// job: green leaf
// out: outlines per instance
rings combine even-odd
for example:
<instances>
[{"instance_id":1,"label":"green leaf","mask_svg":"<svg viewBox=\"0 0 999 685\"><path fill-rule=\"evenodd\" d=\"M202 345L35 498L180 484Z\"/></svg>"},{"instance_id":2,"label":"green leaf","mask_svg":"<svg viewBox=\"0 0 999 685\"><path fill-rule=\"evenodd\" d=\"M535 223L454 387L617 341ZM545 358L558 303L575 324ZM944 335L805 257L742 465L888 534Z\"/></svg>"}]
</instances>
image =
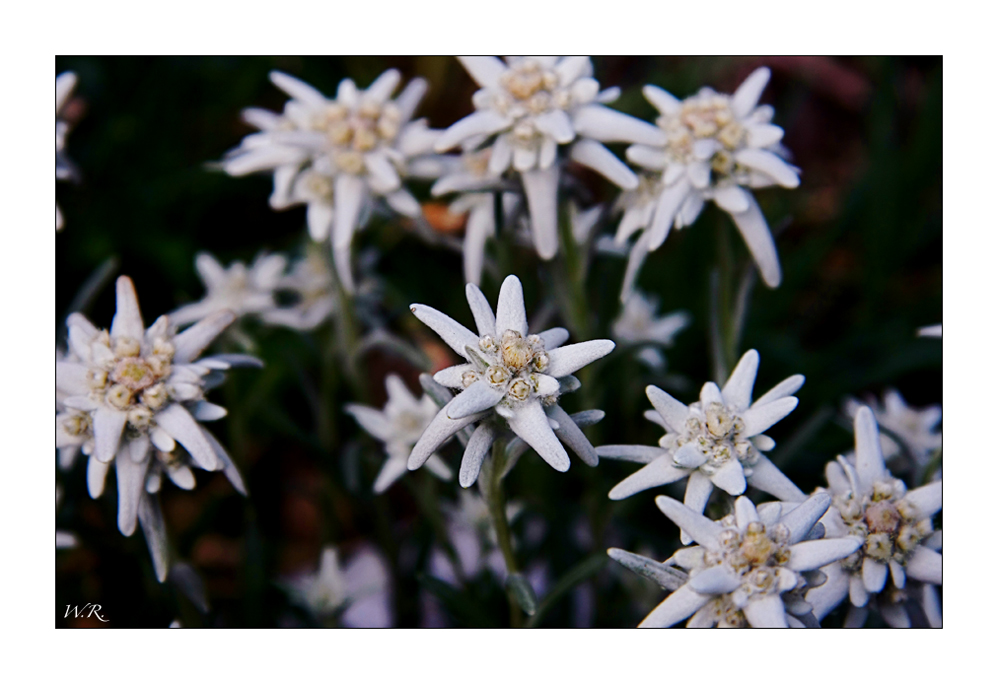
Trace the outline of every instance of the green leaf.
<instances>
[{"instance_id":1,"label":"green leaf","mask_svg":"<svg viewBox=\"0 0 999 685\"><path fill-rule=\"evenodd\" d=\"M516 601L522 610L529 616L534 616L538 610L538 601L533 589L525 577L519 573L511 573L506 580L506 586L511 595Z\"/></svg>"}]
</instances>

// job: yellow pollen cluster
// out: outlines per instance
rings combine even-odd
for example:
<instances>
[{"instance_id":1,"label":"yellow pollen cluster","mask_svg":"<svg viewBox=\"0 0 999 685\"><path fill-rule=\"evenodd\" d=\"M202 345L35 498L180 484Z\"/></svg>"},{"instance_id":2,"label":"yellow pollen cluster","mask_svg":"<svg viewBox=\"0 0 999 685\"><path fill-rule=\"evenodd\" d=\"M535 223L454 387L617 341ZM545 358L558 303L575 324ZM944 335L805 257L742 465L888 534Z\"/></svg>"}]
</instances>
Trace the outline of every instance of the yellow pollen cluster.
<instances>
[{"instance_id":1,"label":"yellow pollen cluster","mask_svg":"<svg viewBox=\"0 0 999 685\"><path fill-rule=\"evenodd\" d=\"M858 552L843 560L842 565L853 572L860 569L865 555L883 562L891 560L904 565L917 546L934 531L929 518L923 518L917 508L904 500L905 488L899 482L881 481L874 484L872 495L857 499L850 494L833 497L833 503L849 529L849 534L865 538L865 544Z\"/></svg>"},{"instance_id":2,"label":"yellow pollen cluster","mask_svg":"<svg viewBox=\"0 0 999 685\"><path fill-rule=\"evenodd\" d=\"M478 369L465 371L462 376L462 384L465 388L469 387L481 378L495 388L504 390L507 397L517 401L526 401L537 388L536 373L544 372L548 365L548 358L543 341L536 334L525 337L516 331L506 330L498 343L492 336L483 336L479 341L479 350L483 353L472 360Z\"/></svg>"},{"instance_id":3,"label":"yellow pollen cluster","mask_svg":"<svg viewBox=\"0 0 999 685\"><path fill-rule=\"evenodd\" d=\"M102 400L116 409L128 412L128 423L133 429L142 430L148 427L154 412L164 407L170 398L164 381L170 374L175 347L166 339L155 340L149 353L143 356L140 341L122 336L112 341L105 330L98 337L94 344L105 349L104 355L94 355L104 360L87 371L87 379L91 389L91 396L98 401Z\"/></svg>"},{"instance_id":4,"label":"yellow pollen cluster","mask_svg":"<svg viewBox=\"0 0 999 685\"><path fill-rule=\"evenodd\" d=\"M700 402L692 406L695 415L688 418L684 432L674 438L675 442L671 445L663 445L677 450L684 445L693 442L707 458L707 462L701 467L711 471L734 458L745 466L750 466L758 461L759 453L743 434L745 427L743 419L720 403L715 402L700 411Z\"/></svg>"},{"instance_id":5,"label":"yellow pollen cluster","mask_svg":"<svg viewBox=\"0 0 999 685\"><path fill-rule=\"evenodd\" d=\"M679 163L693 162L694 144L698 141L712 139L721 144L710 160L712 170L719 175L731 175L735 170L734 152L745 145L747 132L732 113L729 96L711 93L694 96L684 101L677 113L661 116L656 122L667 135L667 153Z\"/></svg>"}]
</instances>

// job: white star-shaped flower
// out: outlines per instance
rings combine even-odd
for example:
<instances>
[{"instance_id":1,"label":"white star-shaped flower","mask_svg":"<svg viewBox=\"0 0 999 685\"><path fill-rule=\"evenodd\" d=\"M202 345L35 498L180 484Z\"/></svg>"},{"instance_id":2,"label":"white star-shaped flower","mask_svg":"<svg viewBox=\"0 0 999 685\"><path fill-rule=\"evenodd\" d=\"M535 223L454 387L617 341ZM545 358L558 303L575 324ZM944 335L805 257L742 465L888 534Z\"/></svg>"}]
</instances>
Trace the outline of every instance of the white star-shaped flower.
<instances>
[{"instance_id":1,"label":"white star-shaped flower","mask_svg":"<svg viewBox=\"0 0 999 685\"><path fill-rule=\"evenodd\" d=\"M263 315L277 308L274 293L281 281L287 262L285 256L260 254L248 268L242 261L236 261L224 268L210 253L202 252L196 256L195 267L207 291L203 300L183 306L170 314L171 321L176 325L181 326L195 322L221 311L230 310L238 317L249 314Z\"/></svg>"},{"instance_id":2,"label":"white star-shaped flower","mask_svg":"<svg viewBox=\"0 0 999 685\"><path fill-rule=\"evenodd\" d=\"M759 354L751 349L742 358L721 391L714 382L705 383L701 391L699 401L687 406L655 386L649 385L645 390L655 410L645 416L667 430L657 447L634 445L606 445L596 449L599 456L647 464L613 488L609 494L611 499L622 499L644 490L688 478L684 503L696 512L702 512L714 486L734 496L743 494L748 483L785 501L800 502L806 497L762 452L774 448L774 441L762 433L790 413L797 405L797 399L792 396L803 384L805 378L799 374L788 378L752 403L752 392L759 364Z\"/></svg>"},{"instance_id":3,"label":"white star-shaped flower","mask_svg":"<svg viewBox=\"0 0 999 685\"><path fill-rule=\"evenodd\" d=\"M460 391L435 417L414 447L408 462L409 469L419 468L438 447L463 428L475 423L479 424L469 440L460 466L459 483L467 488L476 481L483 459L505 425L559 472L569 470L569 458L559 439L565 442L589 465L597 464L597 453L573 420L557 403L560 392L578 388L578 381L570 374L611 352L615 345L611 340L597 340L562 346L569 334L564 328L554 328L530 336L520 280L511 274L502 283L495 315L480 289L472 283L466 284L466 294L478 331L478 335L436 309L417 304L411 306L413 313L468 362L439 371L433 378L440 384Z\"/></svg>"},{"instance_id":4,"label":"white star-shaped flower","mask_svg":"<svg viewBox=\"0 0 999 685\"><path fill-rule=\"evenodd\" d=\"M753 72L732 96L720 94L707 87L682 102L656 85L643 88L644 97L661 113L656 123L663 134L663 143L633 145L626 152L629 161L652 172L647 181L647 192L634 195L628 203L615 239L623 244L636 230L645 229L633 248L622 296L626 300L645 255L661 246L672 227L683 228L697 219L706 201L711 201L731 215L757 265L765 283L774 288L781 282L781 270L772 236L762 213L751 192L745 189L778 185L792 189L799 185L798 170L783 161L784 150L780 144L784 131L771 123L773 108L756 105L771 75L768 68L760 68ZM649 193L657 194L654 205L649 200Z\"/></svg>"},{"instance_id":5,"label":"white star-shaped flower","mask_svg":"<svg viewBox=\"0 0 999 685\"><path fill-rule=\"evenodd\" d=\"M558 251L557 200L560 171L559 146L569 146L567 158L591 168L626 190L638 185L634 173L601 143L626 142L659 145L665 141L662 132L647 123L603 106L617 98L619 90L615 88L600 92L589 56L545 56L506 57L506 61L490 56L467 56L457 58L481 88L473 97L475 112L452 125L438 139L435 149L442 152L463 143L476 147L491 140L487 171L496 178L511 168L521 178L529 209L535 250L543 260L552 259Z\"/></svg>"},{"instance_id":6,"label":"white star-shaped flower","mask_svg":"<svg viewBox=\"0 0 999 685\"><path fill-rule=\"evenodd\" d=\"M68 101L77 82L77 75L73 72L65 72L56 78L56 180L68 180L76 177L77 173L75 166L69 159L64 152L66 136L69 130L70 124L61 117L64 108ZM58 205L56 205L56 230L61 230L64 224L64 220Z\"/></svg>"},{"instance_id":7,"label":"white star-shaped flower","mask_svg":"<svg viewBox=\"0 0 999 685\"><path fill-rule=\"evenodd\" d=\"M361 627L380 628L391 627L393 623L391 600L390 574L387 564L380 554L369 546L363 546L354 552L341 569L336 548L328 544L322 551L319 567L315 573L302 574L285 580L284 584L293 600L306 608L319 619L337 617L339 624L345 627Z\"/></svg>"},{"instance_id":8,"label":"white star-shaped flower","mask_svg":"<svg viewBox=\"0 0 999 685\"><path fill-rule=\"evenodd\" d=\"M388 400L383 409L379 410L359 404L349 404L344 407L369 434L384 443L388 458L376 478L373 489L375 493L382 493L407 472L407 460L414 445L439 411L439 407L429 394L417 399L398 376L390 373L385 382ZM425 464L434 475L444 480L452 478L452 472L438 455L432 455Z\"/></svg>"},{"instance_id":9,"label":"white star-shaped flower","mask_svg":"<svg viewBox=\"0 0 999 685\"><path fill-rule=\"evenodd\" d=\"M898 440L916 466L921 469L929 464L932 454L942 447L942 434L937 430L942 417L942 409L940 405L933 405L920 409L910 407L896 389L886 389L883 395L883 403L878 403L875 398L869 398L867 404L872 410L879 426L890 434L881 433L882 451L884 456L890 457L899 451ZM849 398L845 405L846 414L853 419L863 404L854 399Z\"/></svg>"},{"instance_id":10,"label":"white star-shaped flower","mask_svg":"<svg viewBox=\"0 0 999 685\"><path fill-rule=\"evenodd\" d=\"M852 554L863 542L861 538L809 539L816 523L829 507L830 497L824 493L817 493L800 504L770 503L756 507L746 496L735 499L734 512L716 523L670 497L658 496L655 501L659 509L698 544L680 550L664 564L685 569L689 575L688 580L672 593L643 620L639 627L668 627L689 617L687 627L800 627L806 624L799 617L810 613L811 607L800 600L800 591L809 585L803 574ZM629 553L612 548L608 553L615 559Z\"/></svg>"},{"instance_id":11,"label":"white star-shaped flower","mask_svg":"<svg viewBox=\"0 0 999 685\"><path fill-rule=\"evenodd\" d=\"M146 330L144 326L134 286L127 276L117 280L117 308L110 330L99 330L78 312L67 318L70 352L65 360L57 362L57 391L62 393L63 412L56 415L57 447L79 447L89 458L87 473L88 489L93 499L101 495L111 461L115 462L119 497L117 526L126 537L134 532L137 520L142 523L155 561L158 549L165 554L165 534L155 499L148 496L158 490L160 468L155 459L167 459L163 467L180 487L193 487L193 477L186 465L186 457L173 457L179 442L195 465L209 471L224 470L235 484L239 476L224 449L213 436L198 423L223 418L227 410L204 399L204 391L221 379L221 372L237 365L259 365L258 361L244 355L221 355L199 358L200 353L236 318L230 310L214 314L178 334L167 316L161 316ZM164 555L157 565L157 574L163 581L167 568Z\"/></svg>"},{"instance_id":12,"label":"white star-shaped flower","mask_svg":"<svg viewBox=\"0 0 999 685\"><path fill-rule=\"evenodd\" d=\"M822 587L809 591L808 600L815 608L816 617L821 618L848 597L854 607L867 607L869 597L885 590L889 577L895 588L904 589L909 579L940 586L942 582L942 532L933 530L932 517L942 508L942 481L935 481L908 492L903 482L892 477L884 464L876 421L871 408L861 407L854 418L856 466L842 457L827 464L826 474L833 505L822 519L827 537L858 536L865 541L863 547L842 561L821 568L829 579Z\"/></svg>"},{"instance_id":13,"label":"white star-shaped flower","mask_svg":"<svg viewBox=\"0 0 999 685\"><path fill-rule=\"evenodd\" d=\"M350 79L341 80L335 99L328 99L312 86L281 72L271 72L271 81L291 97L282 115L255 108L244 110L244 120L262 130L245 138L239 147L229 152L221 165L229 175L240 176L259 171L273 171L275 187L270 202L275 210L306 203L310 237L321 242L331 235L339 278L350 293L354 288L350 266L350 247L354 231L365 223L373 199L381 196L394 211L409 217L421 217L420 203L402 186L403 179L420 173L413 163L430 152L439 132L428 129L425 120L410 121L427 87L422 78L411 81L395 100L389 99L402 78L394 68L383 73L363 92Z\"/></svg>"}]
</instances>

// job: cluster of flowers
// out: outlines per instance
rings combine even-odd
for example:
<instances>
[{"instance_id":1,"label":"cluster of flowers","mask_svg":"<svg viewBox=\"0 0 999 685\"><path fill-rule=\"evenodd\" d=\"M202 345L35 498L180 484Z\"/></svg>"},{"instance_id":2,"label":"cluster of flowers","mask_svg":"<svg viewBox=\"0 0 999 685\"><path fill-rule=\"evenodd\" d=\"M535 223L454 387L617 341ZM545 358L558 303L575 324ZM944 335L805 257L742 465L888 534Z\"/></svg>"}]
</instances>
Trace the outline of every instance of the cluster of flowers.
<instances>
[{"instance_id":1,"label":"cluster of flowers","mask_svg":"<svg viewBox=\"0 0 999 685\"><path fill-rule=\"evenodd\" d=\"M442 131L414 117L428 84L415 78L393 99L402 77L389 69L362 91L349 78L331 99L302 81L274 71L270 80L290 97L281 113L245 109L242 117L257 129L221 162L231 176L273 172L274 209L305 205L309 237L332 248L332 269L326 255L313 248L300 258L262 252L250 265L197 254L195 266L207 293L145 328L132 280L117 279L117 311L107 331L75 313L68 318L68 346L57 361L57 444L61 466L68 469L80 452L88 456L87 481L91 497L100 496L113 461L118 485L118 527L126 537L142 526L158 578L162 583L171 567L158 497L164 474L181 489L196 486L192 467L223 472L238 492L247 494L236 465L202 422L221 419L227 412L204 395L223 381L225 370L262 363L244 354L200 355L237 317L249 316L268 324L310 331L367 293L377 293L377 276L353 277L352 237L378 209L424 221L421 205L405 184L420 179L432 181L431 195L452 195L451 211L467 215L463 266L474 331L429 305L412 304L411 312L464 361L420 378L425 394L416 398L397 375L386 378L387 403L382 409L352 403L344 407L366 432L385 444L386 460L372 488L382 494L407 472L425 466L439 479L455 476L438 450L456 436L464 448L456 480L469 489L499 446L501 479L530 448L558 472L570 469L569 451L594 468L602 456L643 466L608 492L612 500L687 479L683 503L660 495L654 502L679 528L682 547L664 563L616 548L608 551L615 560L671 592L641 625L811 627L849 598L846 625L862 626L870 608L892 627L942 623L937 587L942 583L941 531L932 522L942 506L940 407L914 410L893 390L881 402L848 400L856 451L826 465L827 487L807 496L766 455L776 444L765 432L796 408L804 376L793 375L753 401L753 389L761 359L755 350L746 352L722 387L709 381L689 406L653 384L646 388L653 409L644 415L666 431L657 445L592 445L581 429L602 420L604 412L592 409L569 415L558 403L562 395L580 388L575 372L614 351L616 344L633 347L646 365L661 371L662 349L690 322L684 311L658 316L656 300L634 287L646 255L696 219L710 200L732 217L766 285L776 287L782 278L773 238L751 189L798 185L773 109L758 102L771 74L757 68L731 96L705 88L682 101L654 85L642 89L659 114L653 124L608 107L618 96L618 88L600 89L589 57L459 57L480 88L473 97L474 112ZM520 280L511 274L502 283L495 312L478 286L498 219L544 261L559 253L559 200L571 188L572 162L591 168L623 190L611 211L622 214L612 244L631 245L613 338L567 344L569 332L562 327L531 331ZM391 596L385 563L369 548L358 549L342 571L335 548L323 550L319 570L286 583L289 593L316 615L349 624L389 625ZM505 569L494 539L473 535L474 552L460 553L455 567ZM57 79L57 178L76 173L64 153L66 122L58 119L76 80L72 73ZM464 519L486 520L485 502L464 492L461 508L449 518L458 549L471 550ZM604 209L571 210L571 236L584 243ZM716 521L704 516L716 489L727 506ZM750 486L777 499L757 506L745 495ZM897 460L912 489L886 469L885 458ZM624 142L630 167L604 145Z\"/></svg>"}]
</instances>

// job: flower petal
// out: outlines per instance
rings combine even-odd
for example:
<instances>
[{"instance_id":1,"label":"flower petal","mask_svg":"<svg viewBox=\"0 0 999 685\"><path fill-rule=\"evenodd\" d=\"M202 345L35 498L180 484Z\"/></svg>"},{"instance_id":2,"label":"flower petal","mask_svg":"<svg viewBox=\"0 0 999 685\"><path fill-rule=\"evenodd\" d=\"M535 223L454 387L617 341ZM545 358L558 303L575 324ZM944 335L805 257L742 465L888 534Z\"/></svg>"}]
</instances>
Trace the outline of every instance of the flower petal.
<instances>
[{"instance_id":1,"label":"flower petal","mask_svg":"<svg viewBox=\"0 0 999 685\"><path fill-rule=\"evenodd\" d=\"M555 429L556 436L577 454L583 462L589 466L597 466L599 460L596 450L573 420L557 403L547 410L547 414L559 424L559 428Z\"/></svg>"},{"instance_id":2,"label":"flower petal","mask_svg":"<svg viewBox=\"0 0 999 685\"><path fill-rule=\"evenodd\" d=\"M570 466L569 457L550 426L547 416L538 400L528 400L519 406L508 420L511 429L534 449L550 465L558 471L563 472L568 470Z\"/></svg>"},{"instance_id":3,"label":"flower petal","mask_svg":"<svg viewBox=\"0 0 999 685\"><path fill-rule=\"evenodd\" d=\"M849 576L838 562L822 567L822 571L826 576L826 581L822 585L808 590L805 597L806 601L813 606L813 613L820 622L830 611L841 604L847 597L849 590Z\"/></svg>"},{"instance_id":4,"label":"flower petal","mask_svg":"<svg viewBox=\"0 0 999 685\"><path fill-rule=\"evenodd\" d=\"M137 463L128 456L127 444L122 446L116 461L116 474L118 486L118 526L123 535L129 536L133 534L135 530L140 497L144 494L145 476L148 465L147 461Z\"/></svg>"},{"instance_id":5,"label":"flower petal","mask_svg":"<svg viewBox=\"0 0 999 685\"><path fill-rule=\"evenodd\" d=\"M619 483L609 492L608 497L613 500L620 500L628 497L638 492L677 481L689 475L689 471L679 468L672 463L672 459L667 454L663 454L642 468ZM620 454L620 449L614 451Z\"/></svg>"},{"instance_id":6,"label":"flower petal","mask_svg":"<svg viewBox=\"0 0 999 685\"><path fill-rule=\"evenodd\" d=\"M466 357L465 346L477 348L479 339L474 333L445 314L428 306L419 304L411 304L410 309L417 318L436 332L444 342L462 357Z\"/></svg>"},{"instance_id":7,"label":"flower petal","mask_svg":"<svg viewBox=\"0 0 999 685\"><path fill-rule=\"evenodd\" d=\"M759 363L759 353L755 350L749 350L742 357L728 379L721 392L726 405L735 409L740 412L744 411L750 406L753 387L757 375Z\"/></svg>"},{"instance_id":8,"label":"flower petal","mask_svg":"<svg viewBox=\"0 0 999 685\"><path fill-rule=\"evenodd\" d=\"M426 428L409 455L407 466L410 470L415 470L421 467L434 452L451 437L466 426L482 418L486 414L466 416L458 420L449 419L447 414L449 407L457 398L455 398L441 409Z\"/></svg>"},{"instance_id":9,"label":"flower petal","mask_svg":"<svg viewBox=\"0 0 999 685\"><path fill-rule=\"evenodd\" d=\"M643 87L642 92L647 101L651 104L662 114L672 114L680 109L681 103L679 99L663 89L653 85L647 85Z\"/></svg>"},{"instance_id":10,"label":"flower petal","mask_svg":"<svg viewBox=\"0 0 999 685\"><path fill-rule=\"evenodd\" d=\"M653 216L651 224L647 230L649 234L648 250L655 250L663 244L674 222L675 216L686 199L691 189L689 182L684 178L678 181L673 185L665 188L659 196Z\"/></svg>"},{"instance_id":11,"label":"flower petal","mask_svg":"<svg viewBox=\"0 0 999 685\"><path fill-rule=\"evenodd\" d=\"M558 166L554 165L546 169L538 169L523 171L521 175L530 213L531 229L536 251L543 260L551 260L558 250L557 211L557 198L559 174Z\"/></svg>"},{"instance_id":12,"label":"flower petal","mask_svg":"<svg viewBox=\"0 0 999 685\"><path fill-rule=\"evenodd\" d=\"M571 374L594 361L607 355L615 348L615 344L612 340L593 340L560 347L548 352L549 360L549 365L544 372L557 378Z\"/></svg>"},{"instance_id":13,"label":"flower petal","mask_svg":"<svg viewBox=\"0 0 999 685\"><path fill-rule=\"evenodd\" d=\"M166 529L159 503L155 495L143 493L139 501L137 514L151 557L157 579L161 583L165 582L169 569L169 553Z\"/></svg>"},{"instance_id":14,"label":"flower petal","mask_svg":"<svg viewBox=\"0 0 999 685\"><path fill-rule=\"evenodd\" d=\"M393 427L382 411L366 406L354 403L351 403L344 406L344 410L348 413L352 415L359 425L372 436L382 441L389 441L393 436Z\"/></svg>"},{"instance_id":15,"label":"flower petal","mask_svg":"<svg viewBox=\"0 0 999 685\"><path fill-rule=\"evenodd\" d=\"M201 430L202 434L210 445L222 466L223 472L234 488L238 492L243 496L247 496L247 490L238 469L233 461L219 441L207 430L203 428Z\"/></svg>"},{"instance_id":16,"label":"flower petal","mask_svg":"<svg viewBox=\"0 0 999 685\"><path fill-rule=\"evenodd\" d=\"M749 600L742 610L749 625L755 628L788 628L784 604L779 594L773 594L759 595Z\"/></svg>"},{"instance_id":17,"label":"flower petal","mask_svg":"<svg viewBox=\"0 0 999 685\"><path fill-rule=\"evenodd\" d=\"M942 481L936 481L908 492L903 499L917 507L923 517L929 518L935 515L942 507Z\"/></svg>"},{"instance_id":18,"label":"flower petal","mask_svg":"<svg viewBox=\"0 0 999 685\"><path fill-rule=\"evenodd\" d=\"M886 563L876 560L871 557L865 557L862 566L862 577L864 586L868 593L875 594L879 593L885 586L888 574L888 568Z\"/></svg>"},{"instance_id":19,"label":"flower petal","mask_svg":"<svg viewBox=\"0 0 999 685\"><path fill-rule=\"evenodd\" d=\"M857 495L870 492L875 482L885 479L887 474L881 449L878 428L873 412L869 407L861 406L854 417L856 468L860 491Z\"/></svg>"},{"instance_id":20,"label":"flower petal","mask_svg":"<svg viewBox=\"0 0 999 685\"><path fill-rule=\"evenodd\" d=\"M449 419L456 420L491 409L504 397L504 390L494 388L486 380L478 380L459 394L454 400L449 403L447 415Z\"/></svg>"},{"instance_id":21,"label":"flower petal","mask_svg":"<svg viewBox=\"0 0 999 685\"><path fill-rule=\"evenodd\" d=\"M745 531L747 527L750 523L760 521L760 516L756 507L748 497L740 496L735 500L734 509L736 524L740 530Z\"/></svg>"},{"instance_id":22,"label":"flower petal","mask_svg":"<svg viewBox=\"0 0 999 685\"><path fill-rule=\"evenodd\" d=\"M175 350L173 361L175 365L190 363L224 330L236 319L235 314L229 310L223 310L207 317L172 338Z\"/></svg>"},{"instance_id":23,"label":"flower petal","mask_svg":"<svg viewBox=\"0 0 999 685\"><path fill-rule=\"evenodd\" d=\"M484 295L477 285L471 282L466 284L466 298L473 315L475 321L479 336L501 336L501 333L497 331L496 320L493 311Z\"/></svg>"},{"instance_id":24,"label":"flower petal","mask_svg":"<svg viewBox=\"0 0 999 685\"><path fill-rule=\"evenodd\" d=\"M501 337L508 330L512 330L522 335L527 335L528 326L522 286L520 281L515 275L508 275L502 283L497 304L495 330L495 335Z\"/></svg>"},{"instance_id":25,"label":"flower petal","mask_svg":"<svg viewBox=\"0 0 999 685\"><path fill-rule=\"evenodd\" d=\"M859 549L864 541L859 537L845 537L840 538L813 540L801 542L793 545L790 549L791 555L786 567L794 571L811 571L843 559Z\"/></svg>"},{"instance_id":26,"label":"flower petal","mask_svg":"<svg viewBox=\"0 0 999 685\"><path fill-rule=\"evenodd\" d=\"M731 105L733 112L737 118L741 119L749 115L756 106L762 93L770 78L770 70L766 67L760 67L753 72L738 88L732 96Z\"/></svg>"},{"instance_id":27,"label":"flower petal","mask_svg":"<svg viewBox=\"0 0 999 685\"><path fill-rule=\"evenodd\" d=\"M555 109L544 113L534 118L534 125L540 132L549 136L557 143L562 144L571 142L576 136L571 120L564 110L559 109Z\"/></svg>"},{"instance_id":28,"label":"flower petal","mask_svg":"<svg viewBox=\"0 0 999 685\"><path fill-rule=\"evenodd\" d=\"M327 103L326 97L319 91L312 86L296 78L282 72L274 70L270 72L269 76L272 83L291 97L313 107L324 107Z\"/></svg>"},{"instance_id":29,"label":"flower petal","mask_svg":"<svg viewBox=\"0 0 999 685\"><path fill-rule=\"evenodd\" d=\"M646 389L646 394L655 409L660 415L672 432L681 432L685 429L689 411L688 407L680 402L664 391L653 385L648 385Z\"/></svg>"},{"instance_id":30,"label":"flower petal","mask_svg":"<svg viewBox=\"0 0 999 685\"><path fill-rule=\"evenodd\" d=\"M444 152L470 138L491 135L511 126L512 121L496 112L489 110L475 112L453 124L441 134L433 148L438 152Z\"/></svg>"},{"instance_id":31,"label":"flower petal","mask_svg":"<svg viewBox=\"0 0 999 685\"><path fill-rule=\"evenodd\" d=\"M588 139L581 139L573 145L570 152L571 159L597 172L619 187L625 190L633 190L638 187L638 177L617 157L601 143Z\"/></svg>"},{"instance_id":32,"label":"flower petal","mask_svg":"<svg viewBox=\"0 0 999 685\"><path fill-rule=\"evenodd\" d=\"M791 413L796 407L798 403L797 398L787 397L762 405L754 405L741 414L745 425L743 436L750 437L760 434Z\"/></svg>"},{"instance_id":33,"label":"flower petal","mask_svg":"<svg viewBox=\"0 0 999 685\"><path fill-rule=\"evenodd\" d=\"M782 128L778 126L770 124L754 124L746 126L747 136L747 144L752 147L761 148L766 148L776 144L783 138L784 132Z\"/></svg>"},{"instance_id":34,"label":"flower petal","mask_svg":"<svg viewBox=\"0 0 999 685\"><path fill-rule=\"evenodd\" d=\"M746 481L742 465L736 459L731 459L709 476L712 483L732 496L740 495L745 491L746 485Z\"/></svg>"},{"instance_id":35,"label":"flower petal","mask_svg":"<svg viewBox=\"0 0 999 685\"><path fill-rule=\"evenodd\" d=\"M736 161L771 178L782 187L789 188L796 188L801 184L797 171L774 153L756 148L745 148L733 154Z\"/></svg>"},{"instance_id":36,"label":"flower petal","mask_svg":"<svg viewBox=\"0 0 999 685\"><path fill-rule=\"evenodd\" d=\"M87 481L88 491L92 499L100 497L103 491L107 473L110 467L109 463L100 461L92 454L87 462Z\"/></svg>"},{"instance_id":37,"label":"flower petal","mask_svg":"<svg viewBox=\"0 0 999 685\"><path fill-rule=\"evenodd\" d=\"M573 125L577 135L603 142L622 142L658 146L664 145L666 141L665 133L657 127L631 116L599 104L591 104L577 109L573 115Z\"/></svg>"},{"instance_id":38,"label":"flower petal","mask_svg":"<svg viewBox=\"0 0 999 685\"><path fill-rule=\"evenodd\" d=\"M669 497L660 495L655 500L656 504L660 510L695 541L699 544L713 550L718 549L718 538L723 529L721 525L705 517L699 512Z\"/></svg>"},{"instance_id":39,"label":"flower petal","mask_svg":"<svg viewBox=\"0 0 999 685\"><path fill-rule=\"evenodd\" d=\"M118 449L123 430L127 421L127 413L110 408L105 405L100 405L92 414L93 429L95 445L93 455L100 462L107 463L114 459Z\"/></svg>"},{"instance_id":40,"label":"flower petal","mask_svg":"<svg viewBox=\"0 0 999 685\"><path fill-rule=\"evenodd\" d=\"M752 473L747 476L747 482L758 489L773 495L783 501L790 502L804 502L807 496L765 456L761 454L756 462L752 467Z\"/></svg>"},{"instance_id":41,"label":"flower petal","mask_svg":"<svg viewBox=\"0 0 999 685\"><path fill-rule=\"evenodd\" d=\"M544 344L546 349L551 350L564 344L569 337L569 332L564 328L560 327L556 327L541 332L538 334Z\"/></svg>"},{"instance_id":42,"label":"flower petal","mask_svg":"<svg viewBox=\"0 0 999 685\"><path fill-rule=\"evenodd\" d=\"M700 594L691 588L688 582L672 593L661 603L639 624L639 628L664 628L669 627L690 616L712 599L711 595Z\"/></svg>"},{"instance_id":43,"label":"flower petal","mask_svg":"<svg viewBox=\"0 0 999 685\"><path fill-rule=\"evenodd\" d=\"M692 589L703 594L714 595L725 594L736 590L741 584L741 578L726 565L717 565L701 571L691 577L687 584Z\"/></svg>"},{"instance_id":44,"label":"flower petal","mask_svg":"<svg viewBox=\"0 0 999 685\"><path fill-rule=\"evenodd\" d=\"M851 604L855 607L863 607L867 605L869 597L868 593L864 586L864 582L860 574L855 573L850 575L849 586L849 596Z\"/></svg>"},{"instance_id":45,"label":"flower petal","mask_svg":"<svg viewBox=\"0 0 999 685\"><path fill-rule=\"evenodd\" d=\"M493 443L495 436L493 429L487 424L481 424L473 433L468 442L461 461L459 476L459 484L464 488L470 487L477 479L483 461Z\"/></svg>"},{"instance_id":46,"label":"flower petal","mask_svg":"<svg viewBox=\"0 0 999 685\"><path fill-rule=\"evenodd\" d=\"M356 228L367 193L364 182L361 178L349 173L339 173L336 177L334 190L335 206L335 211L333 245L334 249L344 249L349 247L354 232Z\"/></svg>"},{"instance_id":47,"label":"flower petal","mask_svg":"<svg viewBox=\"0 0 999 685\"><path fill-rule=\"evenodd\" d=\"M116 311L112 323L110 334L112 338L127 337L137 341L143 341L144 326L134 285L131 279L126 276L120 276L116 282Z\"/></svg>"},{"instance_id":48,"label":"flower petal","mask_svg":"<svg viewBox=\"0 0 999 685\"><path fill-rule=\"evenodd\" d=\"M497 88L499 84L499 77L509 69L500 59L492 56L483 56L456 56L458 60L478 85L484 88Z\"/></svg>"},{"instance_id":49,"label":"flower petal","mask_svg":"<svg viewBox=\"0 0 999 685\"><path fill-rule=\"evenodd\" d=\"M923 546L918 546L907 562L905 569L907 575L915 580L927 583L942 584L942 555Z\"/></svg>"},{"instance_id":50,"label":"flower petal","mask_svg":"<svg viewBox=\"0 0 999 685\"><path fill-rule=\"evenodd\" d=\"M662 457L668 456L667 452L661 448L642 445L604 445L596 448L596 452L599 457L609 458L614 460L648 464Z\"/></svg>"},{"instance_id":51,"label":"flower petal","mask_svg":"<svg viewBox=\"0 0 999 685\"><path fill-rule=\"evenodd\" d=\"M754 405L761 406L782 398L793 395L797 390L801 388L805 380L804 376L800 374L796 374L780 382L769 391L755 401Z\"/></svg>"},{"instance_id":52,"label":"flower petal","mask_svg":"<svg viewBox=\"0 0 999 685\"><path fill-rule=\"evenodd\" d=\"M204 469L210 471L217 470L222 467L211 445L205 437L203 430L187 410L179 404L173 403L155 415L156 424L184 447L199 466Z\"/></svg>"},{"instance_id":53,"label":"flower petal","mask_svg":"<svg viewBox=\"0 0 999 685\"><path fill-rule=\"evenodd\" d=\"M707 456L694 441L685 444L673 453L672 458L674 464L680 468L685 469L695 469L704 464L707 460Z\"/></svg>"},{"instance_id":54,"label":"flower petal","mask_svg":"<svg viewBox=\"0 0 999 685\"><path fill-rule=\"evenodd\" d=\"M780 284L782 278L780 265L773 238L765 219L756 201L751 195L747 194L749 207L746 211L739 213L731 213L732 218L743 238L757 266L764 281L769 287L774 288Z\"/></svg>"}]
</instances>

